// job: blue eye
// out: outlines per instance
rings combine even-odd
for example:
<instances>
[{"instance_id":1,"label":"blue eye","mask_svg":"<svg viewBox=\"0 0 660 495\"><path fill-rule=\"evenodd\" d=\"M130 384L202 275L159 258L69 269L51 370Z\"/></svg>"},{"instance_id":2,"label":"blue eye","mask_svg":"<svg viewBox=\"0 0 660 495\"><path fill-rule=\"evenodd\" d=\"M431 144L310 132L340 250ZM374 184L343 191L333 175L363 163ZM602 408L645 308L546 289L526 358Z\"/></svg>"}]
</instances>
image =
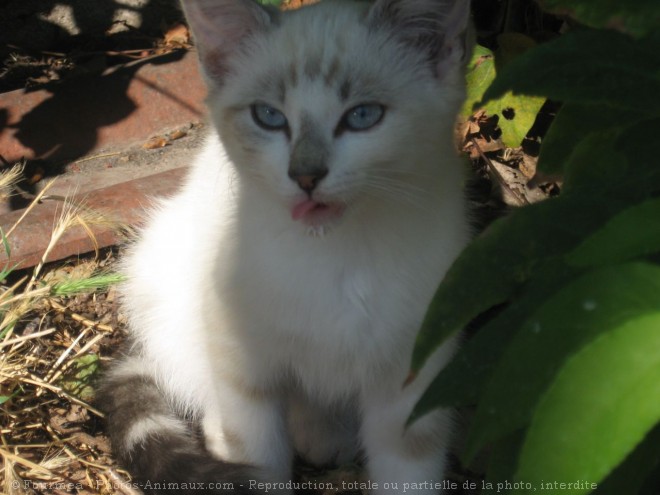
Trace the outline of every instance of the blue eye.
<instances>
[{"instance_id":1,"label":"blue eye","mask_svg":"<svg viewBox=\"0 0 660 495\"><path fill-rule=\"evenodd\" d=\"M252 117L256 124L264 129L273 131L286 129L288 126L287 120L284 114L278 110L268 105L260 103L256 103L251 106Z\"/></svg>"},{"instance_id":2,"label":"blue eye","mask_svg":"<svg viewBox=\"0 0 660 495\"><path fill-rule=\"evenodd\" d=\"M339 126L352 131L360 131L369 129L379 123L383 117L385 110L384 106L376 103L369 104L360 104L348 110L344 115Z\"/></svg>"}]
</instances>

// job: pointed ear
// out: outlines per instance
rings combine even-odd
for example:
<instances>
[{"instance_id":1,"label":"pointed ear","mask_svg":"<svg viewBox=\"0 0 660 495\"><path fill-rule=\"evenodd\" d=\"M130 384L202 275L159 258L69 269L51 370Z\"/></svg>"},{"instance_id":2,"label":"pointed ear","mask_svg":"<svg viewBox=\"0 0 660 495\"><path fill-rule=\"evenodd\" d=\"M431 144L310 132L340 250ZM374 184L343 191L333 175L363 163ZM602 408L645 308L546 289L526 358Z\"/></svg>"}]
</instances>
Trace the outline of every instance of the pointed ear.
<instances>
[{"instance_id":1,"label":"pointed ear","mask_svg":"<svg viewBox=\"0 0 660 495\"><path fill-rule=\"evenodd\" d=\"M466 62L471 50L468 32L470 23L470 0L376 0L368 14L368 22L375 27L383 27L391 29L395 37L410 45L427 53L429 59L433 64L436 77L441 78L454 68Z\"/></svg>"},{"instance_id":2,"label":"pointed ear","mask_svg":"<svg viewBox=\"0 0 660 495\"><path fill-rule=\"evenodd\" d=\"M253 0L182 0L182 6L195 40L198 53L202 67L208 78L213 82L220 85L227 73L227 59L246 38L256 32L265 30L272 24L277 13L263 8Z\"/></svg>"}]
</instances>

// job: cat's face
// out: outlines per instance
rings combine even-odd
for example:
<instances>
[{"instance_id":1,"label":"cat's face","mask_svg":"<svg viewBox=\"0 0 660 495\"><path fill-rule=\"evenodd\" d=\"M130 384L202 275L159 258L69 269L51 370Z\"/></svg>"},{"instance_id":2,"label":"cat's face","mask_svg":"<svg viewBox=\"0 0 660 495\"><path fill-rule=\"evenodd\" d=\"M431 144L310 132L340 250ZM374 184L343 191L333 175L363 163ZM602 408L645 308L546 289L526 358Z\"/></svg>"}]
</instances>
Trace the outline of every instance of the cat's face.
<instances>
[{"instance_id":1,"label":"cat's face","mask_svg":"<svg viewBox=\"0 0 660 495\"><path fill-rule=\"evenodd\" d=\"M329 226L348 214L354 206L367 201L412 201L419 184L441 160L437 155L446 149L455 114L462 98L461 53L444 38L437 21L427 12L402 13L401 8L442 7L446 17L451 9L440 0L379 1L375 6L360 1L327 2L290 13L268 13L248 0L234 0L230 10L220 8L227 0L194 0L193 4L212 4L216 8L205 11L218 30L235 31L232 46L209 40L195 30L195 17L188 12L211 86L210 111L229 155L244 178L262 186L263 194L271 195L290 213L291 219L313 227ZM415 22L423 33L415 38ZM429 36L429 25L438 32Z\"/></svg>"}]
</instances>

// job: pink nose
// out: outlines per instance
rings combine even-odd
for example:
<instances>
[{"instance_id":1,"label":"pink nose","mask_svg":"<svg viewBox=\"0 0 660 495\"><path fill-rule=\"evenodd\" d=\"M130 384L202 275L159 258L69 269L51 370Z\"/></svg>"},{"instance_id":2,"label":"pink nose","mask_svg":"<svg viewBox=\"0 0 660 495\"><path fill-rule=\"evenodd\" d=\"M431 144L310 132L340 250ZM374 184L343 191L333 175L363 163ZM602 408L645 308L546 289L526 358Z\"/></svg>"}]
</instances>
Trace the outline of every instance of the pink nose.
<instances>
[{"instance_id":1,"label":"pink nose","mask_svg":"<svg viewBox=\"0 0 660 495\"><path fill-rule=\"evenodd\" d=\"M316 186L318 181L318 178L312 175L303 175L295 178L300 188L307 192L311 192Z\"/></svg>"},{"instance_id":2,"label":"pink nose","mask_svg":"<svg viewBox=\"0 0 660 495\"><path fill-rule=\"evenodd\" d=\"M291 179L295 180L300 188L305 192L310 193L316 188L318 184L327 174L327 169L319 169L311 173L304 173L299 175L294 173L290 175Z\"/></svg>"}]
</instances>

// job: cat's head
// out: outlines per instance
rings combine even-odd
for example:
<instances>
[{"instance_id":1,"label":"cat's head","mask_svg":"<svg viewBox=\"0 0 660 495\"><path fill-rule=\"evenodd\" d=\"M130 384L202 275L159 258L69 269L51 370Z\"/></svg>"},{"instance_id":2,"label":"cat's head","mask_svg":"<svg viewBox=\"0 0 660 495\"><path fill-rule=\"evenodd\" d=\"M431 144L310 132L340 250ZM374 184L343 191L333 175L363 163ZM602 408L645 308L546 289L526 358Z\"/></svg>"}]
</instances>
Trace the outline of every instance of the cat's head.
<instances>
[{"instance_id":1,"label":"cat's head","mask_svg":"<svg viewBox=\"0 0 660 495\"><path fill-rule=\"evenodd\" d=\"M469 0L329 0L288 13L264 8L251 0L183 0L184 9L196 40L202 66L210 88L209 103L211 115L234 165L245 179L263 187L263 194L269 195L290 212L292 219L316 227L337 221L355 205L365 201L406 201L420 185L443 173L443 154L451 153L453 120L463 98L463 67L467 51L465 34L469 16Z\"/></svg>"}]
</instances>

